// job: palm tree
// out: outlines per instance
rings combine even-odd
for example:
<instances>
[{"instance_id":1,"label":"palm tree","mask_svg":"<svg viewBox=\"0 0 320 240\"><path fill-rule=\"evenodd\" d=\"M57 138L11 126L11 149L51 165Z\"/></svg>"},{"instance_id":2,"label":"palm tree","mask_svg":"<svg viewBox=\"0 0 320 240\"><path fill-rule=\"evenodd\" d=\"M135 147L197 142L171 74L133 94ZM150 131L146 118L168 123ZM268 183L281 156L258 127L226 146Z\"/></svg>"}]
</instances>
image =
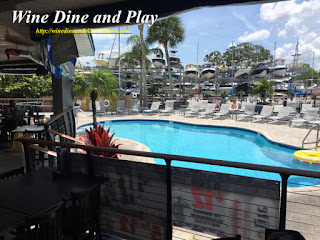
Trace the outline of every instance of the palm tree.
<instances>
[{"instance_id":1,"label":"palm tree","mask_svg":"<svg viewBox=\"0 0 320 240\"><path fill-rule=\"evenodd\" d=\"M173 16L160 21L155 22L148 30L147 42L151 44L157 42L163 46L165 50L166 57L167 63L170 86L170 98L173 99L173 88L171 72L171 67L168 50L168 44L172 48L176 47L178 44L183 42L185 37L185 31L182 23L180 17Z\"/></svg>"},{"instance_id":2,"label":"palm tree","mask_svg":"<svg viewBox=\"0 0 320 240\"><path fill-rule=\"evenodd\" d=\"M142 68L140 80L140 104L141 106L145 106L147 105L147 101L146 78L146 72L149 68L151 65L151 61L145 56L147 56L152 53L156 53L163 54L161 49L157 48L150 49L149 44L144 41L143 40L143 25L141 30L139 25L140 35L133 35L128 38L127 43L128 45L132 45L131 51L121 54L116 63L116 65L119 60L122 64L126 64L129 67L137 67L138 64ZM141 97L143 96L144 102L142 105L142 101ZM144 91L142 91L143 89L144 87ZM143 44L140 43L143 42ZM144 68L145 65L145 70Z\"/></svg>"},{"instance_id":3,"label":"palm tree","mask_svg":"<svg viewBox=\"0 0 320 240\"><path fill-rule=\"evenodd\" d=\"M264 100L269 92L270 96L274 91L273 87L272 86L274 82L273 81L261 80L260 82L255 84L255 88L252 89L252 93L255 94L259 94L263 100Z\"/></svg>"},{"instance_id":4,"label":"palm tree","mask_svg":"<svg viewBox=\"0 0 320 240\"><path fill-rule=\"evenodd\" d=\"M147 89L146 72L146 57L145 42L143 36L143 24L139 25L138 26L140 33L141 52L141 58L142 66L141 64L142 70L141 74L142 80L142 84L140 87L140 89L144 88L143 89L143 98L140 97L140 99L143 99L143 107L147 107ZM141 89L140 91L141 93ZM141 102L141 100L139 101ZM141 105L141 103L139 104Z\"/></svg>"}]
</instances>

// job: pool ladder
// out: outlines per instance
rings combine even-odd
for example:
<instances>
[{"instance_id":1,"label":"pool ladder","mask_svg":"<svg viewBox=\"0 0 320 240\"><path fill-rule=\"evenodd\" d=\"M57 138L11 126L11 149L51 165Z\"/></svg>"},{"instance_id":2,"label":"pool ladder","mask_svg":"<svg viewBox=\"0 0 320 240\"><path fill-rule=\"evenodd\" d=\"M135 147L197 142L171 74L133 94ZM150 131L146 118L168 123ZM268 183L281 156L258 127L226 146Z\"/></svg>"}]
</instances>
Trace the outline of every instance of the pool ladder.
<instances>
[{"instance_id":1,"label":"pool ladder","mask_svg":"<svg viewBox=\"0 0 320 240\"><path fill-rule=\"evenodd\" d=\"M318 147L319 141L320 143L319 136L320 127L319 125L316 125L312 126L304 138L302 142L302 149L304 149L304 144L315 144L315 150L316 152ZM305 141L310 134L313 129L317 129L317 134L316 141L314 142L309 142L305 143Z\"/></svg>"}]
</instances>

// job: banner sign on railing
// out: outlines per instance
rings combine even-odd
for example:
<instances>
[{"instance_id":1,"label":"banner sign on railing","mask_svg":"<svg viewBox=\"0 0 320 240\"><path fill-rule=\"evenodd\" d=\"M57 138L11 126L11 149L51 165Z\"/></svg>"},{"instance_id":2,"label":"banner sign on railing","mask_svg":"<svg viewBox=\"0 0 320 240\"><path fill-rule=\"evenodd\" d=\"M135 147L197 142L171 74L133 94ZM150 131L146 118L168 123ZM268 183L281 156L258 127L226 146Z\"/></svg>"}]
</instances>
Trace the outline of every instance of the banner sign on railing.
<instances>
[{"instance_id":1,"label":"banner sign on railing","mask_svg":"<svg viewBox=\"0 0 320 240\"><path fill-rule=\"evenodd\" d=\"M126 239L149 240L162 240L166 238L167 205L166 170L165 166L154 164L148 164L108 158L109 159L92 156L92 160L94 160L95 171L95 175L104 177L108 180L101 187L100 222L102 233L105 233Z\"/></svg>"},{"instance_id":2,"label":"banner sign on railing","mask_svg":"<svg viewBox=\"0 0 320 240\"><path fill-rule=\"evenodd\" d=\"M279 225L279 211L280 189L280 183L277 181L266 180L240 176L216 173L196 170L179 168L174 168L172 171L173 221L174 225L192 229L200 232L213 233L220 237L233 236L237 234L241 235L241 239L264 240L264 233L266 228L276 229Z\"/></svg>"}]
</instances>

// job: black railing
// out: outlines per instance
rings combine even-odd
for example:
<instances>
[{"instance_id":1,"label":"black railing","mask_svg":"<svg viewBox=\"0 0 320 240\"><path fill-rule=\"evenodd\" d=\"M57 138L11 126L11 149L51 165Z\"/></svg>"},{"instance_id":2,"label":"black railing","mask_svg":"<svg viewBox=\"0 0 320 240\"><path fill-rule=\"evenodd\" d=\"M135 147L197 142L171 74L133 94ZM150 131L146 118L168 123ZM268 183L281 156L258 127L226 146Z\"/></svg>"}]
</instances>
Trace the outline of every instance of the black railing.
<instances>
[{"instance_id":1,"label":"black railing","mask_svg":"<svg viewBox=\"0 0 320 240\"><path fill-rule=\"evenodd\" d=\"M145 157L164 159L166 164L167 200L167 234L166 232L167 239L171 239L172 235L172 211L171 170L172 169L171 165L172 161L179 161L196 163L213 165L252 170L274 173L278 173L281 177L282 181L281 192L279 222L279 229L286 229L287 196L287 190L288 178L291 176L298 176L316 178L320 178L320 172L305 170L271 166L237 162L219 160L215 159L201 158L177 155L166 154L150 152L146 152L111 148L90 146L64 142L54 142L45 140L41 140L20 138L19 140L27 145L30 144L38 144L44 146L57 146L69 148L81 149L86 151L90 160L91 152L107 152ZM27 170L34 168L34 164L30 160L26 159ZM28 152L31 148L26 147L26 156L30 155Z\"/></svg>"}]
</instances>

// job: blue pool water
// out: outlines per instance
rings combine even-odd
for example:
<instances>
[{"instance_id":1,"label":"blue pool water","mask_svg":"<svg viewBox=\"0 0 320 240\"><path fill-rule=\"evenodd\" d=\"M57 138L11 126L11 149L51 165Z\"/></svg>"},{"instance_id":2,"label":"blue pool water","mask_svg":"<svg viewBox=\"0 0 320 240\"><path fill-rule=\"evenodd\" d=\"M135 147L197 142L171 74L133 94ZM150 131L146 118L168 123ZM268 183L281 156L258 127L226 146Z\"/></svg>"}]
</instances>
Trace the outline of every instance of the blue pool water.
<instances>
[{"instance_id":1,"label":"blue pool water","mask_svg":"<svg viewBox=\"0 0 320 240\"><path fill-rule=\"evenodd\" d=\"M116 120L102 123L107 130L111 125L111 131L115 132L115 136L134 140L142 143L149 147L152 152L164 153L224 160L257 164L268 165L276 167L300 168L295 162L292 155L297 149L287 146L283 146L270 142L263 136L255 132L235 128L204 126L165 121L135 120ZM241 169L184 162L174 161L172 165L195 169L233 174L267 179L280 180L279 174ZM293 176L289 178L289 186L293 187L320 184L320 180L316 179ZM85 125L78 128L78 131L89 129L91 125ZM154 159L159 164L164 164L164 160L160 159Z\"/></svg>"}]
</instances>

